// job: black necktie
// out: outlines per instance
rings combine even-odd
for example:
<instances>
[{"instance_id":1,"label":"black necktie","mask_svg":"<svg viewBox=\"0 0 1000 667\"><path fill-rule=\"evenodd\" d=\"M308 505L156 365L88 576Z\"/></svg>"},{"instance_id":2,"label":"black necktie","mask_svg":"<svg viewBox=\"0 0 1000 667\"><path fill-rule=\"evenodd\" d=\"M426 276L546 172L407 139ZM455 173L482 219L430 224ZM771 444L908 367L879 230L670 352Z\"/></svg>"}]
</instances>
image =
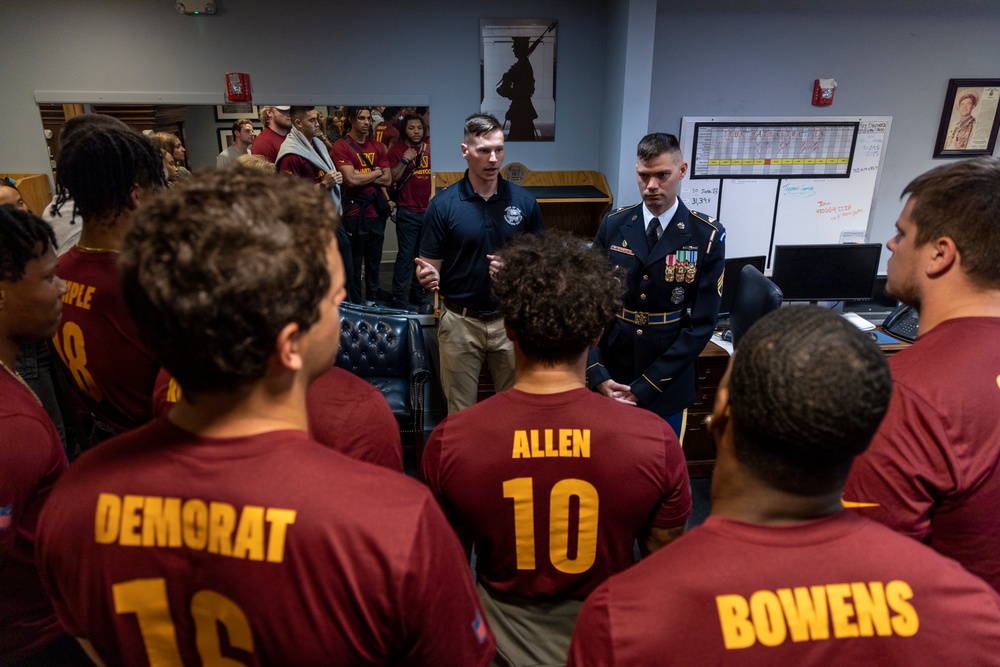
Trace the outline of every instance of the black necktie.
<instances>
[{"instance_id":1,"label":"black necktie","mask_svg":"<svg viewBox=\"0 0 1000 667\"><path fill-rule=\"evenodd\" d=\"M652 250L658 240L660 233L660 226L658 218L652 218L647 229L647 238L649 249Z\"/></svg>"}]
</instances>

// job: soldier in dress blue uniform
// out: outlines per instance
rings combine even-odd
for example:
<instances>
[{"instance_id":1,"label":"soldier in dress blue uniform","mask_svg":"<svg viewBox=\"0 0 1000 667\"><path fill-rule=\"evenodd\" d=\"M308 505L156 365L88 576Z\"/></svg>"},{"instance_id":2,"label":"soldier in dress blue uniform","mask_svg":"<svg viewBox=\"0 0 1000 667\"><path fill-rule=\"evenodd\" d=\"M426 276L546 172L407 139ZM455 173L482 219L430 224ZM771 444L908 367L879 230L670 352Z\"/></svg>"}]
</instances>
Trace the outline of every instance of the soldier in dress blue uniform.
<instances>
[{"instance_id":1,"label":"soldier in dress blue uniform","mask_svg":"<svg viewBox=\"0 0 1000 667\"><path fill-rule=\"evenodd\" d=\"M725 253L724 249L725 229L714 218L688 209L677 196L680 183L687 170L676 136L657 132L644 137L638 145L636 175L643 202L606 215L592 245L603 248L612 262L626 270L628 276L623 309L588 357L587 385L610 397L651 410L666 419L680 436L683 432L686 409L694 401L696 388L696 360L713 333L720 303Z\"/></svg>"}]
</instances>

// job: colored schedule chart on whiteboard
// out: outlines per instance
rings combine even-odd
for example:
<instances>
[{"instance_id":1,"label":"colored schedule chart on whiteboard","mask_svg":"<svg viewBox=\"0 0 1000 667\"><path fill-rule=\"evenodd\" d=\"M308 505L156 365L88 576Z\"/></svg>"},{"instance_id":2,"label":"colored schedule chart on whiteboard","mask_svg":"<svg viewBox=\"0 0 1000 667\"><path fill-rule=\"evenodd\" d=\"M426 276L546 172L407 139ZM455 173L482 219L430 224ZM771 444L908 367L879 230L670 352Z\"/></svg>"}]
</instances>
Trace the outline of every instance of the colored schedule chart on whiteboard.
<instances>
[{"instance_id":1,"label":"colored schedule chart on whiteboard","mask_svg":"<svg viewBox=\"0 0 1000 667\"><path fill-rule=\"evenodd\" d=\"M690 179L745 178L850 178L859 126L858 122L772 123L728 123L703 122L695 124Z\"/></svg>"}]
</instances>

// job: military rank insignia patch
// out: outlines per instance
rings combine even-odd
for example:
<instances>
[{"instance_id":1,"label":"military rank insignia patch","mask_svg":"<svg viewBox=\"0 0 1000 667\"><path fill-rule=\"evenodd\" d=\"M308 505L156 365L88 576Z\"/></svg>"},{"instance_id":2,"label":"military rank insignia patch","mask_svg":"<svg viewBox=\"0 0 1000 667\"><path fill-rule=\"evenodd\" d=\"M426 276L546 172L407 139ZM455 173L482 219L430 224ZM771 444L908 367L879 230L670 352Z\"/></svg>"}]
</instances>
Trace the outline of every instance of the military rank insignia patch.
<instances>
[{"instance_id":1,"label":"military rank insignia patch","mask_svg":"<svg viewBox=\"0 0 1000 667\"><path fill-rule=\"evenodd\" d=\"M690 283L694 281L697 270L698 251L697 247L685 247L675 253L668 255L665 259L664 279L668 282L685 282Z\"/></svg>"}]
</instances>

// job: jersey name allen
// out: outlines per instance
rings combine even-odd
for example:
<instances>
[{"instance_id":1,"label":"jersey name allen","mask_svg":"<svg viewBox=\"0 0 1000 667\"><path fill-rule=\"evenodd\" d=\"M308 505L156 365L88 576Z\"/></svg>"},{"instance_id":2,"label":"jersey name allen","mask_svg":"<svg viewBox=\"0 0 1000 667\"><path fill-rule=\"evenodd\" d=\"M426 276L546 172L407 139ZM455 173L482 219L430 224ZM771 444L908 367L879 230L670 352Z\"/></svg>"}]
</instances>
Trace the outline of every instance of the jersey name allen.
<instances>
[{"instance_id":1,"label":"jersey name allen","mask_svg":"<svg viewBox=\"0 0 1000 667\"><path fill-rule=\"evenodd\" d=\"M910 585L902 581L894 580L887 582L856 582L756 591L748 599L736 594L715 596L724 643L727 649L740 649L752 646L757 642L770 647L778 646L790 638L794 642L834 639L897 635L905 638L915 635L920 624L915 607L908 601L914 596Z\"/></svg>"},{"instance_id":2,"label":"jersey name allen","mask_svg":"<svg viewBox=\"0 0 1000 667\"><path fill-rule=\"evenodd\" d=\"M279 563L283 561L287 529L296 519L296 510L248 505L238 509L229 503L167 497L101 493L97 500L95 516L95 541L100 544L118 544L122 546L153 547L184 547L236 558Z\"/></svg>"},{"instance_id":3,"label":"jersey name allen","mask_svg":"<svg viewBox=\"0 0 1000 667\"><path fill-rule=\"evenodd\" d=\"M513 440L512 458L579 457L590 458L590 429L534 429L532 430L515 430Z\"/></svg>"}]
</instances>

